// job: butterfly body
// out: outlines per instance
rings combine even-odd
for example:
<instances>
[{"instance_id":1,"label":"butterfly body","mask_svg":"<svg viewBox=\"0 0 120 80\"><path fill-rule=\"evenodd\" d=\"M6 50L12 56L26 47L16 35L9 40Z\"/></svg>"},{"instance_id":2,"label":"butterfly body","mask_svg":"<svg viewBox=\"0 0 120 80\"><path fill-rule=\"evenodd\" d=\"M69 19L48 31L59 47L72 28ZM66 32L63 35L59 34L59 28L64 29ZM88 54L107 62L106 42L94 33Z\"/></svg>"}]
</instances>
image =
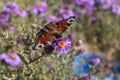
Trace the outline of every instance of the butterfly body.
<instances>
[{"instance_id":1,"label":"butterfly body","mask_svg":"<svg viewBox=\"0 0 120 80\"><path fill-rule=\"evenodd\" d=\"M53 39L62 37L62 33L72 24L75 19L75 17L71 17L67 19L64 19L55 23L53 22L51 22L45 26L41 29L40 30L36 35L35 40L35 44L33 48L35 50L39 49L41 47L45 44L53 40Z\"/></svg>"}]
</instances>

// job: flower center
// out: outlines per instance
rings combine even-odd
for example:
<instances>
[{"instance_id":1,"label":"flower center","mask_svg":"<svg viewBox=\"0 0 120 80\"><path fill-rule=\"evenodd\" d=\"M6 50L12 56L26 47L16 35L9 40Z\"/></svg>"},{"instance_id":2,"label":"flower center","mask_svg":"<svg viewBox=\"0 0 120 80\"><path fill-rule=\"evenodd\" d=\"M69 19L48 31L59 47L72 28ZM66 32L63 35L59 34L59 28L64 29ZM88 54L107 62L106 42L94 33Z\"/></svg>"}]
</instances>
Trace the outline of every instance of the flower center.
<instances>
[{"instance_id":1,"label":"flower center","mask_svg":"<svg viewBox=\"0 0 120 80\"><path fill-rule=\"evenodd\" d=\"M40 2L38 5L39 8L42 8L43 6L42 2L41 4Z\"/></svg>"},{"instance_id":2,"label":"flower center","mask_svg":"<svg viewBox=\"0 0 120 80\"><path fill-rule=\"evenodd\" d=\"M50 16L50 20L55 20L55 17L54 16Z\"/></svg>"},{"instance_id":3,"label":"flower center","mask_svg":"<svg viewBox=\"0 0 120 80\"><path fill-rule=\"evenodd\" d=\"M116 9L119 10L120 8L120 6L117 6Z\"/></svg>"},{"instance_id":4,"label":"flower center","mask_svg":"<svg viewBox=\"0 0 120 80\"><path fill-rule=\"evenodd\" d=\"M10 56L11 59L15 60L16 59L16 55L12 54Z\"/></svg>"},{"instance_id":5,"label":"flower center","mask_svg":"<svg viewBox=\"0 0 120 80\"><path fill-rule=\"evenodd\" d=\"M64 13L68 12L66 11L68 10L63 8L62 11Z\"/></svg>"},{"instance_id":6,"label":"flower center","mask_svg":"<svg viewBox=\"0 0 120 80\"><path fill-rule=\"evenodd\" d=\"M20 8L19 7L19 11L22 12L24 10Z\"/></svg>"},{"instance_id":7,"label":"flower center","mask_svg":"<svg viewBox=\"0 0 120 80\"><path fill-rule=\"evenodd\" d=\"M58 47L59 46L62 48L64 48L66 44L66 42L65 41L61 41L58 43Z\"/></svg>"},{"instance_id":8,"label":"flower center","mask_svg":"<svg viewBox=\"0 0 120 80\"><path fill-rule=\"evenodd\" d=\"M3 18L5 15L2 13L0 13L0 18Z\"/></svg>"},{"instance_id":9,"label":"flower center","mask_svg":"<svg viewBox=\"0 0 120 80\"><path fill-rule=\"evenodd\" d=\"M14 7L10 4L6 6L8 7L7 8L13 9L12 8Z\"/></svg>"}]
</instances>

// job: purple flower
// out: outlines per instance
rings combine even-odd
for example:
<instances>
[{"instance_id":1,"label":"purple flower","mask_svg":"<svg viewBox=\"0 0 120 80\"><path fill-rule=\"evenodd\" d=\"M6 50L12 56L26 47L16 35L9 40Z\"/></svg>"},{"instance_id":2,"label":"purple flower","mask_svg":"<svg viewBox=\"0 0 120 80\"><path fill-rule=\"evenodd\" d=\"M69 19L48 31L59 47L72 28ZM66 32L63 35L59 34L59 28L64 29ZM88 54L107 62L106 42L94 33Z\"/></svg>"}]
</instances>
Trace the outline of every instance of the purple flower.
<instances>
[{"instance_id":1,"label":"purple flower","mask_svg":"<svg viewBox=\"0 0 120 80\"><path fill-rule=\"evenodd\" d=\"M37 2L35 3L33 8L33 12L37 14L42 13L48 10L48 6L46 2L42 1L43 2Z\"/></svg>"},{"instance_id":2,"label":"purple flower","mask_svg":"<svg viewBox=\"0 0 120 80\"><path fill-rule=\"evenodd\" d=\"M95 2L94 0L86 0L86 3L90 6L94 6Z\"/></svg>"},{"instance_id":3,"label":"purple flower","mask_svg":"<svg viewBox=\"0 0 120 80\"><path fill-rule=\"evenodd\" d=\"M75 0L75 3L78 5L82 5L87 1L85 0Z\"/></svg>"},{"instance_id":4,"label":"purple flower","mask_svg":"<svg viewBox=\"0 0 120 80\"><path fill-rule=\"evenodd\" d=\"M78 6L75 10L75 15L80 16L82 12L82 9L79 7Z\"/></svg>"},{"instance_id":5,"label":"purple flower","mask_svg":"<svg viewBox=\"0 0 120 80\"><path fill-rule=\"evenodd\" d=\"M84 79L82 80L91 80L90 76L86 76L82 78Z\"/></svg>"},{"instance_id":6,"label":"purple flower","mask_svg":"<svg viewBox=\"0 0 120 80\"><path fill-rule=\"evenodd\" d=\"M95 2L94 0L75 0L75 3L78 5L85 6L83 5L94 6Z\"/></svg>"},{"instance_id":7,"label":"purple flower","mask_svg":"<svg viewBox=\"0 0 120 80\"><path fill-rule=\"evenodd\" d=\"M51 45L46 45L44 49L46 53L50 54L54 51L54 47Z\"/></svg>"},{"instance_id":8,"label":"purple flower","mask_svg":"<svg viewBox=\"0 0 120 80\"><path fill-rule=\"evenodd\" d=\"M91 59L91 64L93 65L97 65L101 63L101 59L99 58L95 58Z\"/></svg>"},{"instance_id":9,"label":"purple flower","mask_svg":"<svg viewBox=\"0 0 120 80\"><path fill-rule=\"evenodd\" d=\"M118 15L120 15L120 5L114 4L112 7L112 12Z\"/></svg>"},{"instance_id":10,"label":"purple flower","mask_svg":"<svg viewBox=\"0 0 120 80\"><path fill-rule=\"evenodd\" d=\"M73 39L75 36L73 32L72 32L68 34L68 38L71 39Z\"/></svg>"},{"instance_id":11,"label":"purple flower","mask_svg":"<svg viewBox=\"0 0 120 80\"><path fill-rule=\"evenodd\" d=\"M94 10L94 7L92 6L85 5L87 6L84 6L85 13L88 14L92 14Z\"/></svg>"},{"instance_id":12,"label":"purple flower","mask_svg":"<svg viewBox=\"0 0 120 80\"><path fill-rule=\"evenodd\" d=\"M83 49L82 47L79 51L79 53L84 53L85 51L84 47Z\"/></svg>"},{"instance_id":13,"label":"purple flower","mask_svg":"<svg viewBox=\"0 0 120 80\"><path fill-rule=\"evenodd\" d=\"M49 22L53 22L60 21L58 20L60 19L55 16L50 14L50 16L49 14L46 18L46 20L49 24Z\"/></svg>"},{"instance_id":14,"label":"purple flower","mask_svg":"<svg viewBox=\"0 0 120 80\"><path fill-rule=\"evenodd\" d=\"M7 21L9 18L9 13L5 11L1 11L3 12L0 12L0 23Z\"/></svg>"},{"instance_id":15,"label":"purple flower","mask_svg":"<svg viewBox=\"0 0 120 80\"><path fill-rule=\"evenodd\" d=\"M101 0L100 2L102 5L103 9L105 9L105 10L110 8L112 3L112 0Z\"/></svg>"},{"instance_id":16,"label":"purple flower","mask_svg":"<svg viewBox=\"0 0 120 80\"><path fill-rule=\"evenodd\" d=\"M115 5L113 4L118 4L119 3L118 0L112 0L112 4Z\"/></svg>"},{"instance_id":17,"label":"purple flower","mask_svg":"<svg viewBox=\"0 0 120 80\"><path fill-rule=\"evenodd\" d=\"M85 42L81 39L78 40L78 45L81 45Z\"/></svg>"},{"instance_id":18,"label":"purple flower","mask_svg":"<svg viewBox=\"0 0 120 80\"><path fill-rule=\"evenodd\" d=\"M67 38L58 38L60 39L56 39L55 42L56 44L55 49L59 51L60 51L61 54L66 54L68 51L69 53L69 51L72 46L70 45L72 45L71 41Z\"/></svg>"},{"instance_id":19,"label":"purple flower","mask_svg":"<svg viewBox=\"0 0 120 80\"><path fill-rule=\"evenodd\" d=\"M19 7L16 11L16 15L17 14L22 17L25 18L27 16L27 12L24 10L20 8Z\"/></svg>"},{"instance_id":20,"label":"purple flower","mask_svg":"<svg viewBox=\"0 0 120 80\"><path fill-rule=\"evenodd\" d=\"M6 53L4 53L0 55L0 60L4 60L6 56Z\"/></svg>"},{"instance_id":21,"label":"purple flower","mask_svg":"<svg viewBox=\"0 0 120 80\"><path fill-rule=\"evenodd\" d=\"M97 22L97 17L96 16L92 16L91 19L91 20L93 23Z\"/></svg>"},{"instance_id":22,"label":"purple flower","mask_svg":"<svg viewBox=\"0 0 120 80\"><path fill-rule=\"evenodd\" d=\"M14 67L20 66L22 63L22 62L19 56L18 57L18 53L14 52L16 53L12 53L8 54L4 53L0 55L0 60L3 60L11 66Z\"/></svg>"},{"instance_id":23,"label":"purple flower","mask_svg":"<svg viewBox=\"0 0 120 80\"><path fill-rule=\"evenodd\" d=\"M66 6L61 6L63 7L59 8L59 12L62 16L64 18L66 18L64 19L71 17L69 16L74 16L74 12Z\"/></svg>"},{"instance_id":24,"label":"purple flower","mask_svg":"<svg viewBox=\"0 0 120 80\"><path fill-rule=\"evenodd\" d=\"M5 4L3 8L3 10L10 12L13 12L17 10L18 9L18 5L14 2L9 2Z\"/></svg>"}]
</instances>

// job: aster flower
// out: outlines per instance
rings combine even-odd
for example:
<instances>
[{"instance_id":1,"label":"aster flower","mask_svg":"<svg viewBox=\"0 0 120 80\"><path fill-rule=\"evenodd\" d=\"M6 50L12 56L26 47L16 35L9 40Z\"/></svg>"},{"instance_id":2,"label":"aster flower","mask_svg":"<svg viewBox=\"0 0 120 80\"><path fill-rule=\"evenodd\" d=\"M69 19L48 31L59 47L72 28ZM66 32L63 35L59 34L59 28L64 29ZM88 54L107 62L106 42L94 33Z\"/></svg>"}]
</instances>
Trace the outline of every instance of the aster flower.
<instances>
[{"instance_id":1,"label":"aster flower","mask_svg":"<svg viewBox=\"0 0 120 80\"><path fill-rule=\"evenodd\" d=\"M84 6L85 13L88 14L92 14L94 10L94 6L90 6L86 5L87 6Z\"/></svg>"},{"instance_id":2,"label":"aster flower","mask_svg":"<svg viewBox=\"0 0 120 80\"><path fill-rule=\"evenodd\" d=\"M97 22L97 17L96 16L92 16L91 19L91 20L93 23Z\"/></svg>"},{"instance_id":3,"label":"aster flower","mask_svg":"<svg viewBox=\"0 0 120 80\"><path fill-rule=\"evenodd\" d=\"M66 54L68 51L69 53L69 51L72 46L70 45L72 45L70 40L67 38L58 38L60 39L56 39L54 42L56 43L55 49L59 51L60 51L61 54Z\"/></svg>"},{"instance_id":4,"label":"aster flower","mask_svg":"<svg viewBox=\"0 0 120 80\"><path fill-rule=\"evenodd\" d=\"M7 21L9 18L9 13L5 11L1 11L3 12L0 12L0 23Z\"/></svg>"},{"instance_id":5,"label":"aster flower","mask_svg":"<svg viewBox=\"0 0 120 80\"><path fill-rule=\"evenodd\" d=\"M120 5L114 4L112 7L112 12L118 15L120 15Z\"/></svg>"},{"instance_id":6,"label":"aster flower","mask_svg":"<svg viewBox=\"0 0 120 80\"><path fill-rule=\"evenodd\" d=\"M110 8L112 3L112 0L100 0L100 2L102 5L103 9L105 9L105 10Z\"/></svg>"},{"instance_id":7,"label":"aster flower","mask_svg":"<svg viewBox=\"0 0 120 80\"><path fill-rule=\"evenodd\" d=\"M84 53L85 51L84 47L83 49L82 47L79 51L79 53Z\"/></svg>"},{"instance_id":8,"label":"aster flower","mask_svg":"<svg viewBox=\"0 0 120 80\"><path fill-rule=\"evenodd\" d=\"M9 2L5 4L3 8L3 10L10 12L13 12L17 10L18 9L18 5L14 2Z\"/></svg>"},{"instance_id":9,"label":"aster flower","mask_svg":"<svg viewBox=\"0 0 120 80\"><path fill-rule=\"evenodd\" d=\"M91 59L91 64L93 65L97 65L101 63L101 62L100 58L95 58Z\"/></svg>"},{"instance_id":10,"label":"aster flower","mask_svg":"<svg viewBox=\"0 0 120 80\"><path fill-rule=\"evenodd\" d=\"M27 16L27 12L24 10L20 8L19 7L16 11L16 15L17 14L22 17L25 18Z\"/></svg>"},{"instance_id":11,"label":"aster flower","mask_svg":"<svg viewBox=\"0 0 120 80\"><path fill-rule=\"evenodd\" d=\"M82 78L84 79L82 80L91 80L90 76L86 76Z\"/></svg>"},{"instance_id":12,"label":"aster flower","mask_svg":"<svg viewBox=\"0 0 120 80\"><path fill-rule=\"evenodd\" d=\"M95 2L94 0L75 0L75 2L77 5L84 6L85 5L94 6Z\"/></svg>"},{"instance_id":13,"label":"aster flower","mask_svg":"<svg viewBox=\"0 0 120 80\"><path fill-rule=\"evenodd\" d=\"M73 39L75 36L73 32L71 32L68 34L68 38Z\"/></svg>"},{"instance_id":14,"label":"aster flower","mask_svg":"<svg viewBox=\"0 0 120 80\"><path fill-rule=\"evenodd\" d=\"M51 45L45 45L44 49L46 53L50 54L54 51L54 47Z\"/></svg>"},{"instance_id":15,"label":"aster flower","mask_svg":"<svg viewBox=\"0 0 120 80\"><path fill-rule=\"evenodd\" d=\"M112 4L118 4L119 3L118 0L112 0Z\"/></svg>"},{"instance_id":16,"label":"aster flower","mask_svg":"<svg viewBox=\"0 0 120 80\"><path fill-rule=\"evenodd\" d=\"M81 39L78 40L78 45L81 45L85 42Z\"/></svg>"},{"instance_id":17,"label":"aster flower","mask_svg":"<svg viewBox=\"0 0 120 80\"><path fill-rule=\"evenodd\" d=\"M86 0L86 3L90 6L94 6L95 5L95 1L93 0Z\"/></svg>"},{"instance_id":18,"label":"aster flower","mask_svg":"<svg viewBox=\"0 0 120 80\"><path fill-rule=\"evenodd\" d=\"M4 53L0 55L0 60L3 60L11 66L14 67L20 66L22 63L21 59L19 58L21 57L19 57L17 52L13 53L8 54Z\"/></svg>"},{"instance_id":19,"label":"aster flower","mask_svg":"<svg viewBox=\"0 0 120 80\"><path fill-rule=\"evenodd\" d=\"M85 76L84 77L83 75L82 80L98 80L98 78L92 75L91 76L89 75Z\"/></svg>"},{"instance_id":20,"label":"aster flower","mask_svg":"<svg viewBox=\"0 0 120 80\"><path fill-rule=\"evenodd\" d=\"M75 9L75 15L80 16L82 12L82 8L78 7Z\"/></svg>"},{"instance_id":21,"label":"aster flower","mask_svg":"<svg viewBox=\"0 0 120 80\"><path fill-rule=\"evenodd\" d=\"M46 2L42 1L43 2L37 2L35 3L33 8L33 12L36 14L42 13L48 10L48 6Z\"/></svg>"},{"instance_id":22,"label":"aster flower","mask_svg":"<svg viewBox=\"0 0 120 80\"><path fill-rule=\"evenodd\" d=\"M78 5L82 5L87 1L85 0L75 0L75 3Z\"/></svg>"},{"instance_id":23,"label":"aster flower","mask_svg":"<svg viewBox=\"0 0 120 80\"><path fill-rule=\"evenodd\" d=\"M74 16L74 12L66 6L61 6L63 7L59 8L59 12L62 16L64 18L66 18L64 19L71 17L69 16Z\"/></svg>"},{"instance_id":24,"label":"aster flower","mask_svg":"<svg viewBox=\"0 0 120 80\"><path fill-rule=\"evenodd\" d=\"M49 24L49 22L53 22L60 21L58 20L60 19L55 16L50 14L50 16L49 14L46 18L46 20Z\"/></svg>"}]
</instances>

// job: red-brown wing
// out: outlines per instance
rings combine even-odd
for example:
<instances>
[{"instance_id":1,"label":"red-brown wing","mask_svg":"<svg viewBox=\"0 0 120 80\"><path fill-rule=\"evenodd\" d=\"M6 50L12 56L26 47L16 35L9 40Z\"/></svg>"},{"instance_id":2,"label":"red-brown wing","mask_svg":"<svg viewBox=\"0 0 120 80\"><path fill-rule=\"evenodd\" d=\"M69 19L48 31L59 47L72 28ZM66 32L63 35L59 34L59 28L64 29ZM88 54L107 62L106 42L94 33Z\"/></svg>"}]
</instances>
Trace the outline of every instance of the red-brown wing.
<instances>
[{"instance_id":1,"label":"red-brown wing","mask_svg":"<svg viewBox=\"0 0 120 80\"><path fill-rule=\"evenodd\" d=\"M47 42L52 40L54 37L55 36L51 35L50 30L49 30L45 27L39 31L36 36L35 40L36 44L39 43L43 44L47 43Z\"/></svg>"},{"instance_id":2,"label":"red-brown wing","mask_svg":"<svg viewBox=\"0 0 120 80\"><path fill-rule=\"evenodd\" d=\"M43 36L39 37L36 41L36 43L38 43L45 44L52 40L54 38L51 36Z\"/></svg>"},{"instance_id":3,"label":"red-brown wing","mask_svg":"<svg viewBox=\"0 0 120 80\"><path fill-rule=\"evenodd\" d=\"M56 25L53 23L49 23L46 27L45 25L46 28L49 32L49 34L54 34L55 33L60 34L58 30Z\"/></svg>"},{"instance_id":4,"label":"red-brown wing","mask_svg":"<svg viewBox=\"0 0 120 80\"><path fill-rule=\"evenodd\" d=\"M57 23L57 27L60 34L62 34L67 28L67 20L62 20L58 22Z\"/></svg>"},{"instance_id":5,"label":"red-brown wing","mask_svg":"<svg viewBox=\"0 0 120 80\"><path fill-rule=\"evenodd\" d=\"M55 23L50 23L46 26L45 26L47 30L48 30L50 35L56 37L57 38L61 37L61 33L59 32L58 27Z\"/></svg>"}]
</instances>

